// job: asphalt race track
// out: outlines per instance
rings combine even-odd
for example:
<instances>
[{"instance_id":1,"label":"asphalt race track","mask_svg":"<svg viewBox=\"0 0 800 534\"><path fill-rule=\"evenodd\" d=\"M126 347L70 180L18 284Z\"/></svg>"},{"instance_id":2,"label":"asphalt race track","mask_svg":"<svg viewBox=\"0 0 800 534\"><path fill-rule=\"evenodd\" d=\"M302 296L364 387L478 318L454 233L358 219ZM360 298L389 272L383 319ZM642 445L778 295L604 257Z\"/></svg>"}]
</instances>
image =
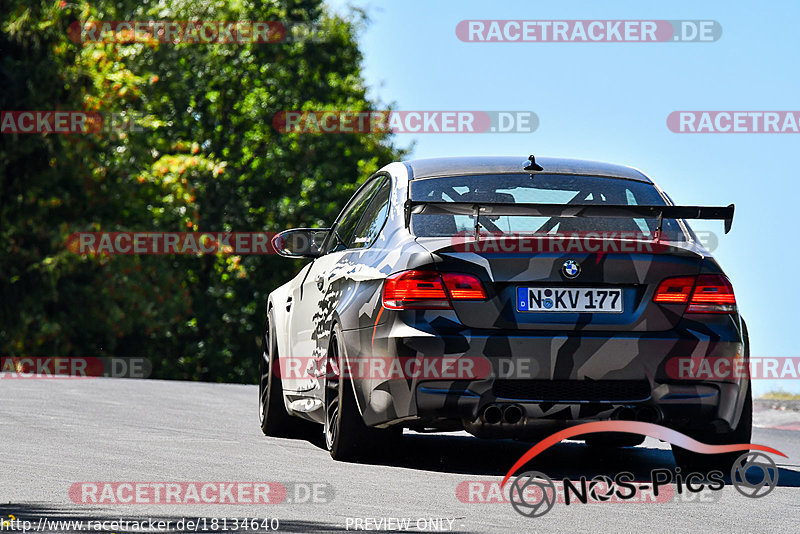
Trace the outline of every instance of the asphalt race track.
<instances>
[{"instance_id":1,"label":"asphalt race track","mask_svg":"<svg viewBox=\"0 0 800 534\"><path fill-rule=\"evenodd\" d=\"M406 519L409 530L548 532L797 532L800 510L800 414L756 412L753 442L773 447L788 455L788 459L774 457L780 468L778 487L762 498L746 498L729 485L719 492L706 491L665 502L556 503L547 514L533 519L521 516L506 502L467 502L459 484L466 481L497 482L530 445L511 441L484 441L462 435L425 435L406 433L401 447L380 462L353 464L334 462L316 440L265 438L257 422L257 392L255 386L147 380L105 379L0 379L0 433L3 461L0 465L0 520L27 519L35 526L40 519L119 519L140 521L151 517L175 522L182 518L278 518L280 531L319 532L353 530L356 525L397 529L398 523L373 523L387 518ZM139 482L212 481L244 481L279 482L293 489L280 504L87 504L72 502L69 491L73 483L86 481ZM650 470L675 467L667 445L648 438L644 446L600 454L577 442L563 442L534 460L527 468L544 472L554 479L632 471L640 481L649 480ZM309 496L296 488L308 488L314 482L326 489L316 503L306 502ZM205 531L245 531L228 527ZM127 532L121 528L102 532Z\"/></svg>"}]
</instances>

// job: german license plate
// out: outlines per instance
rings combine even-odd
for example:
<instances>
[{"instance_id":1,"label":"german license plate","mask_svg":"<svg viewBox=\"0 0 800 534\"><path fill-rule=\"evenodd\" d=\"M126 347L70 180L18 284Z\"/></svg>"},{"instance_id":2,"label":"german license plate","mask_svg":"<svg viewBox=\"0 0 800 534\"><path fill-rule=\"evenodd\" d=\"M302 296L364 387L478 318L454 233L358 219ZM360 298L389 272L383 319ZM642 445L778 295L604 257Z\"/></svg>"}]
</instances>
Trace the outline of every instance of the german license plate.
<instances>
[{"instance_id":1,"label":"german license plate","mask_svg":"<svg viewBox=\"0 0 800 534\"><path fill-rule=\"evenodd\" d=\"M583 313L623 313L622 290L618 288L575 288L553 287L518 287L517 292L517 310L521 312L560 312Z\"/></svg>"}]
</instances>

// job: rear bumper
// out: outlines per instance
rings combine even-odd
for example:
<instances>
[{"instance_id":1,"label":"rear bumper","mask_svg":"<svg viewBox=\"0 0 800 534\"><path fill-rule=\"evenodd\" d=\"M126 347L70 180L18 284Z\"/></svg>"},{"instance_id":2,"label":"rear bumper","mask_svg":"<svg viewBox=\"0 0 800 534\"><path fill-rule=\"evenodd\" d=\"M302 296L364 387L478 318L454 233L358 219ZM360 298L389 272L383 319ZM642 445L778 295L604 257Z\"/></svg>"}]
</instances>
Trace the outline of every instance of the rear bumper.
<instances>
[{"instance_id":1,"label":"rear bumper","mask_svg":"<svg viewBox=\"0 0 800 534\"><path fill-rule=\"evenodd\" d=\"M391 361L395 359L468 358L485 362L477 374L444 378L433 376L414 376L386 379L379 377L354 378L355 388L365 423L376 426L393 425L451 428L458 423L477 435L514 435L535 429L617 417L642 412L641 420L651 420L654 412L659 423L678 429L706 428L712 424L722 431L737 426L748 377L732 375L688 375L678 361L701 362L710 358L738 362L744 355L740 319L733 315L703 316L703 323L683 319L676 329L663 332L613 332L516 331L467 329L439 314L439 323L432 326L418 316L416 326L395 322L344 332L349 354ZM522 410L522 420L513 425L486 425L481 416L488 405L497 405L502 408L513 404Z\"/></svg>"},{"instance_id":2,"label":"rear bumper","mask_svg":"<svg viewBox=\"0 0 800 534\"><path fill-rule=\"evenodd\" d=\"M739 397L739 386L735 384L658 384L647 398L634 401L545 402L535 399L500 397L493 390L491 381L481 382L426 382L418 385L415 394L418 419L422 426L435 426L448 420L460 420L465 429L481 437L495 437L512 436L592 421L615 419L636 420L659 423L680 430L693 430L714 426L720 432L729 430L738 418L736 404ZM491 421L486 412L487 407L497 407L504 416L498 421ZM505 411L510 407L518 408L522 414L520 419L507 420Z\"/></svg>"}]
</instances>

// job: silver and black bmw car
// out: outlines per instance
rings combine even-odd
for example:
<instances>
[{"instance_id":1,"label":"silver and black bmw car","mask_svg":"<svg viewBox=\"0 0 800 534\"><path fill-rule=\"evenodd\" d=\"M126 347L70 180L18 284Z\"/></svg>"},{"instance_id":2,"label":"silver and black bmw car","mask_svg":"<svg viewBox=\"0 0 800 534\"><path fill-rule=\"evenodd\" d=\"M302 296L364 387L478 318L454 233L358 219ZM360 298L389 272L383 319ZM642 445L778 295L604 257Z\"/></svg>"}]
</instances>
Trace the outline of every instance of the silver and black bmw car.
<instances>
[{"instance_id":1,"label":"silver and black bmw car","mask_svg":"<svg viewBox=\"0 0 800 534\"><path fill-rule=\"evenodd\" d=\"M747 330L738 310L730 281L687 223L687 219L720 219L729 231L734 207L676 206L658 186L639 170L611 164L530 156L422 159L388 164L364 183L329 228L287 230L274 238L273 245L282 256L310 258L294 278L269 294L261 364L260 421L266 435L290 435L313 422L323 425L326 444L335 459L352 459L378 451L402 438L402 430L465 430L477 436L530 439L576 423L613 419L647 421L674 428L706 443L749 443L752 423L752 402L748 374L695 374L708 361L737 365L748 360ZM628 434L586 437L593 446L634 446L643 438ZM695 459L690 452L673 447L677 461Z\"/></svg>"}]
</instances>

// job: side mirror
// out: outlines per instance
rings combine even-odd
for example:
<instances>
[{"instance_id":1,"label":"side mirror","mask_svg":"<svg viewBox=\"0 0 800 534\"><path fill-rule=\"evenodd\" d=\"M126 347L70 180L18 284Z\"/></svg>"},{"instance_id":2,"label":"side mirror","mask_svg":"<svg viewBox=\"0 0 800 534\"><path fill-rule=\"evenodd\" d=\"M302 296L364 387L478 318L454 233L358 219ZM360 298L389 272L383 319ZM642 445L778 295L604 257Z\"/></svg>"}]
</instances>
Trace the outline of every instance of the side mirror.
<instances>
[{"instance_id":1,"label":"side mirror","mask_svg":"<svg viewBox=\"0 0 800 534\"><path fill-rule=\"evenodd\" d=\"M330 231L329 228L322 229L318 228L303 228L299 229L292 229L281 232L274 236L272 240L272 245L277 254L287 257L296 258L304 257L307 258L315 258L322 255L322 246Z\"/></svg>"}]
</instances>

